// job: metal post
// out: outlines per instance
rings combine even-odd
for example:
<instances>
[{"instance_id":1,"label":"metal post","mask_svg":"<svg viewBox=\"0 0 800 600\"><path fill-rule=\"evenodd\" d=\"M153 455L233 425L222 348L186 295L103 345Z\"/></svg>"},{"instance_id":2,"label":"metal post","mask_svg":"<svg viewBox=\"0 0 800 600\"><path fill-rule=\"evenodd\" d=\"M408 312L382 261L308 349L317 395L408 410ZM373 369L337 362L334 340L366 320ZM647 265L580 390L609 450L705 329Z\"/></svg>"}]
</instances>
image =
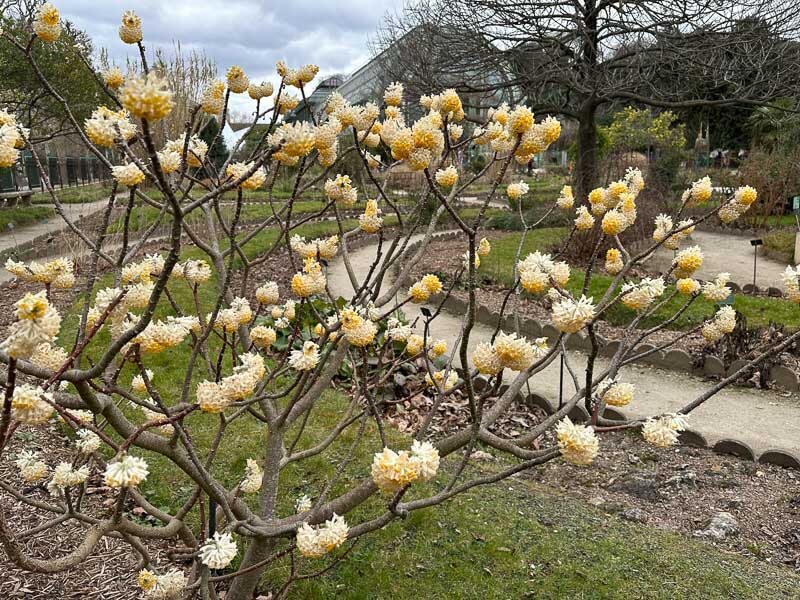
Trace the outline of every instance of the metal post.
<instances>
[{"instance_id":1,"label":"metal post","mask_svg":"<svg viewBox=\"0 0 800 600\"><path fill-rule=\"evenodd\" d=\"M559 394L559 411L563 406L563 391L564 369L564 355L563 350L560 356L560 371Z\"/></svg>"},{"instance_id":2,"label":"metal post","mask_svg":"<svg viewBox=\"0 0 800 600\"><path fill-rule=\"evenodd\" d=\"M753 287L755 291L756 284L757 264L758 245L754 246L754 259L753 280Z\"/></svg>"}]
</instances>

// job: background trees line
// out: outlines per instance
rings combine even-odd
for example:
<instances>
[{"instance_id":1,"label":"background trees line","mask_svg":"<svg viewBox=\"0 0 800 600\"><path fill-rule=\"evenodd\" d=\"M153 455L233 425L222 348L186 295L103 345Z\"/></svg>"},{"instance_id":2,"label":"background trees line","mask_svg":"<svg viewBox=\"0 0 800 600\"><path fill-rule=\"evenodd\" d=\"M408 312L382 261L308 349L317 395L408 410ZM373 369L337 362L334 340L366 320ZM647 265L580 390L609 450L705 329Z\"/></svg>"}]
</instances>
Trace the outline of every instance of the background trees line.
<instances>
[{"instance_id":1,"label":"background trees line","mask_svg":"<svg viewBox=\"0 0 800 600\"><path fill-rule=\"evenodd\" d=\"M721 3L711 0L637 0L622 2L603 0L542 0L522 3L499 0L467 0L455 3L438 0L426 0L409 5L403 12L387 19L375 43L387 78L406 82L414 93L423 94L451 86L467 96L466 103L479 108L502 98L512 102L523 101L537 112L566 116L577 123L574 182L578 198L584 198L598 183L598 117L605 111L630 104L671 110L693 121L705 115L771 104L778 98L793 98L789 103L775 104L775 109L795 111L800 83L800 45L797 41L798 15L788 0L743 0Z\"/></svg>"}]
</instances>

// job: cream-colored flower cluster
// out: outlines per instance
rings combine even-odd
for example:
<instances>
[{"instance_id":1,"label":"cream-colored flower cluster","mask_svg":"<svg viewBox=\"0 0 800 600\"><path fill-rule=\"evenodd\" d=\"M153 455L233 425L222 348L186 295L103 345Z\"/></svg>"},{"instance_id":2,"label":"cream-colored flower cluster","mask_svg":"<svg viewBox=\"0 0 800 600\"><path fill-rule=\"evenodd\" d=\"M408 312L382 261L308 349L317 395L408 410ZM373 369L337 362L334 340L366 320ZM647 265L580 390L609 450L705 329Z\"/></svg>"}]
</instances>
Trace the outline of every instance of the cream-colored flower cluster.
<instances>
[{"instance_id":1,"label":"cream-colored flower cluster","mask_svg":"<svg viewBox=\"0 0 800 600\"><path fill-rule=\"evenodd\" d=\"M606 272L613 276L616 275L622 271L624 267L624 263L622 259L622 254L617 248L610 248L606 251L605 266Z\"/></svg>"},{"instance_id":2,"label":"cream-colored flower cluster","mask_svg":"<svg viewBox=\"0 0 800 600\"><path fill-rule=\"evenodd\" d=\"M304 259L311 258L318 258L324 260L331 260L338 254L339 246L339 239L338 235L334 235L327 238L320 238L309 241L298 235L294 235L290 240L290 248Z\"/></svg>"},{"instance_id":3,"label":"cream-colored flower cluster","mask_svg":"<svg viewBox=\"0 0 800 600\"><path fill-rule=\"evenodd\" d=\"M619 407L628 405L633 399L635 388L633 384L626 382L618 382L615 380L603 381L598 387L598 393L606 404L610 406Z\"/></svg>"},{"instance_id":4,"label":"cream-colored flower cluster","mask_svg":"<svg viewBox=\"0 0 800 600\"><path fill-rule=\"evenodd\" d=\"M571 273L569 265L562 261L554 261L550 255L535 251L517 263L517 271L519 275L521 286L528 292L537 294L545 292L554 283L560 287L567 286Z\"/></svg>"},{"instance_id":5,"label":"cream-colored flower cluster","mask_svg":"<svg viewBox=\"0 0 800 600\"><path fill-rule=\"evenodd\" d=\"M228 566L233 560L239 551L231 533L221 533L217 530L211 538L207 538L204 543L199 549L199 556L202 563L212 569L222 569Z\"/></svg>"},{"instance_id":6,"label":"cream-colored flower cluster","mask_svg":"<svg viewBox=\"0 0 800 600\"><path fill-rule=\"evenodd\" d=\"M535 155L544 151L555 141L559 138L561 131L561 123L553 117L548 117L539 123L535 123L534 115L526 106L517 106L512 109L505 103L495 109L489 111L489 122L485 128L481 127L475 129L473 133L476 143L480 145L488 144L494 152L505 154L514 151L514 158L520 164L527 164Z\"/></svg>"},{"instance_id":7,"label":"cream-colored flower cluster","mask_svg":"<svg viewBox=\"0 0 800 600\"><path fill-rule=\"evenodd\" d=\"M680 432L686 429L687 425L686 416L679 414L667 414L659 417L649 418L643 425L642 432L644 439L649 443L658 447L665 448L677 444Z\"/></svg>"},{"instance_id":8,"label":"cream-colored flower cluster","mask_svg":"<svg viewBox=\"0 0 800 600\"><path fill-rule=\"evenodd\" d=\"M568 185L564 185L556 201L556 205L563 210L567 210L571 209L574 205L574 197L572 187Z\"/></svg>"},{"instance_id":9,"label":"cream-colored flower cluster","mask_svg":"<svg viewBox=\"0 0 800 600\"><path fill-rule=\"evenodd\" d=\"M701 330L701 334L708 343L716 342L725 335L729 334L734 330L736 323L736 313L732 306L722 306L717 311L714 318L704 323Z\"/></svg>"},{"instance_id":10,"label":"cream-colored flower cluster","mask_svg":"<svg viewBox=\"0 0 800 600\"><path fill-rule=\"evenodd\" d=\"M655 242L663 242L664 247L673 250L677 250L680 246L681 242L688 238L694 231L695 227L692 221L688 219L680 221L675 227L671 217L664 214L659 214L655 219L655 228L652 237Z\"/></svg>"},{"instance_id":11,"label":"cream-colored flower cluster","mask_svg":"<svg viewBox=\"0 0 800 600\"><path fill-rule=\"evenodd\" d=\"M367 200L366 206L363 214L359 216L359 226L362 231L370 234L377 233L383 225L383 219L381 216L381 210L378 205L377 200Z\"/></svg>"},{"instance_id":12,"label":"cream-colored flower cluster","mask_svg":"<svg viewBox=\"0 0 800 600\"><path fill-rule=\"evenodd\" d=\"M622 295L621 300L624 305L630 309L638 311L643 310L650 306L654 300L663 295L665 288L664 280L660 277L654 278L646 277L637 283L627 283L622 286Z\"/></svg>"},{"instance_id":13,"label":"cream-colored flower cluster","mask_svg":"<svg viewBox=\"0 0 800 600\"><path fill-rule=\"evenodd\" d=\"M432 444L415 440L412 445L411 450L396 452L388 448L374 455L371 471L373 481L382 492L391 494L396 492L415 481L428 481L435 477L439 467L440 458L438 451Z\"/></svg>"},{"instance_id":14,"label":"cream-colored flower cluster","mask_svg":"<svg viewBox=\"0 0 800 600\"><path fill-rule=\"evenodd\" d=\"M253 394L256 388L266 374L266 369L263 357L256 353L248 353L239 357L240 364L234 367L233 374L218 381L203 380L199 383L195 392L197 403L203 412L214 413L220 413L233 402L244 399Z\"/></svg>"},{"instance_id":15,"label":"cream-colored flower cluster","mask_svg":"<svg viewBox=\"0 0 800 600\"><path fill-rule=\"evenodd\" d=\"M54 411L52 394L43 391L41 388L27 384L17 384L14 389L11 401L11 417L15 420L28 425L37 425L46 423Z\"/></svg>"},{"instance_id":16,"label":"cream-colored flower cluster","mask_svg":"<svg viewBox=\"0 0 800 600\"><path fill-rule=\"evenodd\" d=\"M43 461L39 459L38 453L26 449L19 453L14 461L23 480L29 483L40 481L47 476L49 469L48 465Z\"/></svg>"},{"instance_id":17,"label":"cream-colored flower cluster","mask_svg":"<svg viewBox=\"0 0 800 600\"><path fill-rule=\"evenodd\" d=\"M556 328L565 333L576 333L585 327L594 316L595 312L595 308L592 297L587 297L582 295L580 299L576 300L569 297L563 297L558 299L553 302L551 313L552 321Z\"/></svg>"},{"instance_id":18,"label":"cream-colored flower cluster","mask_svg":"<svg viewBox=\"0 0 800 600\"><path fill-rule=\"evenodd\" d=\"M343 516L335 514L321 525L314 527L305 522L297 529L296 542L298 551L307 558L319 558L342 545L347 539L349 528Z\"/></svg>"},{"instance_id":19,"label":"cream-colored flower cluster","mask_svg":"<svg viewBox=\"0 0 800 600\"><path fill-rule=\"evenodd\" d=\"M787 266L781 277L787 298L791 303L800 304L800 269Z\"/></svg>"},{"instance_id":20,"label":"cream-colored flower cluster","mask_svg":"<svg viewBox=\"0 0 800 600\"><path fill-rule=\"evenodd\" d=\"M48 344L54 341L60 330L61 318L56 309L49 304L45 291L34 294L28 293L16 303L16 320L8 327L6 339L0 345L0 349L5 350L12 358L27 359L33 355L41 344Z\"/></svg>"},{"instance_id":21,"label":"cream-colored flower cluster","mask_svg":"<svg viewBox=\"0 0 800 600\"><path fill-rule=\"evenodd\" d=\"M104 481L106 485L113 488L134 487L138 486L142 481L146 480L149 473L149 468L145 460L128 454L125 454L117 460L107 465L104 475Z\"/></svg>"},{"instance_id":22,"label":"cream-colored flower cluster","mask_svg":"<svg viewBox=\"0 0 800 600\"><path fill-rule=\"evenodd\" d=\"M256 461L254 459L248 458L246 462L246 470L245 477L241 483L240 488L244 493L251 494L258 492L262 488L263 475L263 471Z\"/></svg>"},{"instance_id":23,"label":"cream-colored flower cluster","mask_svg":"<svg viewBox=\"0 0 800 600\"><path fill-rule=\"evenodd\" d=\"M25 142L29 135L29 130L19 125L14 115L4 110L0 110L0 167L13 167L19 158L19 150L24 147Z\"/></svg>"},{"instance_id":24,"label":"cream-colored flower cluster","mask_svg":"<svg viewBox=\"0 0 800 600\"><path fill-rule=\"evenodd\" d=\"M363 316L352 307L346 307L341 312L339 318L342 325L342 330L347 341L351 344L358 347L364 347L372 343L377 333L377 326L372 320Z\"/></svg>"},{"instance_id":25,"label":"cream-colored flower cluster","mask_svg":"<svg viewBox=\"0 0 800 600\"><path fill-rule=\"evenodd\" d=\"M232 300L229 308L220 309L217 314L216 318L213 322L213 326L215 330L230 334L236 332L239 328L248 324L253 318L253 313L247 298L237 297ZM211 321L212 314L209 314L207 320Z\"/></svg>"},{"instance_id":26,"label":"cream-colored flower cluster","mask_svg":"<svg viewBox=\"0 0 800 600\"><path fill-rule=\"evenodd\" d=\"M70 258L58 258L42 263L35 261L27 263L19 262L9 258L5 264L5 269L22 281L40 283L60 289L68 289L73 287L75 283L74 264Z\"/></svg>"},{"instance_id":27,"label":"cream-colored flower cluster","mask_svg":"<svg viewBox=\"0 0 800 600\"><path fill-rule=\"evenodd\" d=\"M323 295L326 291L326 278L321 265L315 258L309 258L304 259L304 267L302 272L295 273L291 281L291 288L293 293L301 298L307 298L314 295Z\"/></svg>"},{"instance_id":28,"label":"cream-colored flower cluster","mask_svg":"<svg viewBox=\"0 0 800 600\"><path fill-rule=\"evenodd\" d=\"M122 21L118 31L119 36L122 41L127 44L135 44L143 40L143 35L141 25L141 20L135 12L129 10L124 12L122 16Z\"/></svg>"},{"instance_id":29,"label":"cream-colored flower cluster","mask_svg":"<svg viewBox=\"0 0 800 600\"><path fill-rule=\"evenodd\" d=\"M536 359L543 357L548 350L546 337L537 338L532 345L524 337L518 337L516 333L507 334L500 331L493 344L484 341L477 345L471 356L472 363L479 373L486 375L494 375L504 368L508 368L515 371L522 371L530 367Z\"/></svg>"},{"instance_id":30,"label":"cream-colored flower cluster","mask_svg":"<svg viewBox=\"0 0 800 600\"><path fill-rule=\"evenodd\" d=\"M133 187L143 182L146 176L135 163L127 163L129 164L114 166L112 168L112 175L119 183L128 187Z\"/></svg>"},{"instance_id":31,"label":"cream-colored flower cluster","mask_svg":"<svg viewBox=\"0 0 800 600\"><path fill-rule=\"evenodd\" d=\"M315 343L311 341L306 341L301 350L295 349L290 353L289 364L293 369L300 371L307 371L312 370L318 365L320 358L319 346Z\"/></svg>"},{"instance_id":32,"label":"cream-colored flower cluster","mask_svg":"<svg viewBox=\"0 0 800 600\"><path fill-rule=\"evenodd\" d=\"M718 274L714 280L705 282L702 287L702 293L705 298L712 302L721 302L727 299L731 293L731 288L726 285L730 280L730 274L726 272Z\"/></svg>"},{"instance_id":33,"label":"cream-colored flower cluster","mask_svg":"<svg viewBox=\"0 0 800 600\"><path fill-rule=\"evenodd\" d=\"M674 273L675 277L680 279L689 278L699 269L703 262L704 256L701 247L696 245L684 249L677 253L673 261L675 269Z\"/></svg>"},{"instance_id":34,"label":"cream-colored flower cluster","mask_svg":"<svg viewBox=\"0 0 800 600\"><path fill-rule=\"evenodd\" d=\"M578 465L587 465L592 463L598 453L599 447L599 442L592 427L575 424L566 416L556 427L556 434L559 448L563 457L569 462Z\"/></svg>"},{"instance_id":35,"label":"cream-colored flower cluster","mask_svg":"<svg viewBox=\"0 0 800 600\"><path fill-rule=\"evenodd\" d=\"M84 483L90 475L90 471L88 465L83 465L79 467L75 467L68 462L61 462L54 469L52 478L47 485L48 492L54 496L64 492L65 488L78 486Z\"/></svg>"},{"instance_id":36,"label":"cream-colored flower cluster","mask_svg":"<svg viewBox=\"0 0 800 600\"><path fill-rule=\"evenodd\" d=\"M128 111L124 109L114 111L105 106L100 106L92 112L91 116L84 121L84 128L90 141L97 145L105 147L113 147L118 140L126 142L136 136L136 127L130 119Z\"/></svg>"},{"instance_id":37,"label":"cream-colored flower cluster","mask_svg":"<svg viewBox=\"0 0 800 600\"><path fill-rule=\"evenodd\" d=\"M168 140L159 156L166 158L167 165L162 163L162 171L166 167L176 171L180 168L180 163L184 150L184 146L186 143L186 162L188 166L196 168L201 167L208 152L208 144L196 135L191 135L188 140L188 143L183 139Z\"/></svg>"},{"instance_id":38,"label":"cream-colored flower cluster","mask_svg":"<svg viewBox=\"0 0 800 600\"><path fill-rule=\"evenodd\" d=\"M144 593L142 597L146 600L178 600L183 597L188 581L183 572L178 569L172 569L161 575L147 569L142 569L137 576L137 583Z\"/></svg>"},{"instance_id":39,"label":"cream-colored flower cluster","mask_svg":"<svg viewBox=\"0 0 800 600\"><path fill-rule=\"evenodd\" d=\"M172 110L175 104L172 92L168 87L167 80L153 70L144 77L130 76L119 90L119 99L125 109L133 116L150 121L155 121L165 118Z\"/></svg>"},{"instance_id":40,"label":"cream-colored flower cluster","mask_svg":"<svg viewBox=\"0 0 800 600\"><path fill-rule=\"evenodd\" d=\"M437 370L430 374L426 373L425 378L425 383L429 386L434 388L438 391L447 392L455 386L459 379L456 370Z\"/></svg>"},{"instance_id":41,"label":"cream-colored flower cluster","mask_svg":"<svg viewBox=\"0 0 800 600\"><path fill-rule=\"evenodd\" d=\"M229 165L226 169L226 175L232 180L238 181L238 187L245 190L253 190L261 188L264 184L266 180L266 172L263 166L255 167L254 163L237 162Z\"/></svg>"}]
</instances>

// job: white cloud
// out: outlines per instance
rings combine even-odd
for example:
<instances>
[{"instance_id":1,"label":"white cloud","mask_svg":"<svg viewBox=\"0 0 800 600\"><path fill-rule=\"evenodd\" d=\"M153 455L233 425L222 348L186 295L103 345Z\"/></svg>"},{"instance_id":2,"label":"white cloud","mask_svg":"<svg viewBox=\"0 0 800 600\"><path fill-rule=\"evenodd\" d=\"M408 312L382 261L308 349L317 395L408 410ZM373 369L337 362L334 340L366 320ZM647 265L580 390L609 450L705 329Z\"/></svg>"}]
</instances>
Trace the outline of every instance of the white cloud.
<instances>
[{"instance_id":1,"label":"white cloud","mask_svg":"<svg viewBox=\"0 0 800 600\"><path fill-rule=\"evenodd\" d=\"M110 0L55 0L62 15L91 36L97 48L107 48L111 59L124 66L127 55L134 56L133 48L119 41L117 30L124 10L134 10L142 19L145 45L150 51L156 47L171 49L175 41L180 41L184 49L201 48L217 62L221 77L230 64L241 65L253 81L277 80L274 69L275 62L283 58L291 67L313 62L320 66L320 77L353 71L370 58L368 41L375 33L386 13L402 9L402 0L293 0L282 2L271 0ZM233 108L250 108L246 100L240 96Z\"/></svg>"}]
</instances>

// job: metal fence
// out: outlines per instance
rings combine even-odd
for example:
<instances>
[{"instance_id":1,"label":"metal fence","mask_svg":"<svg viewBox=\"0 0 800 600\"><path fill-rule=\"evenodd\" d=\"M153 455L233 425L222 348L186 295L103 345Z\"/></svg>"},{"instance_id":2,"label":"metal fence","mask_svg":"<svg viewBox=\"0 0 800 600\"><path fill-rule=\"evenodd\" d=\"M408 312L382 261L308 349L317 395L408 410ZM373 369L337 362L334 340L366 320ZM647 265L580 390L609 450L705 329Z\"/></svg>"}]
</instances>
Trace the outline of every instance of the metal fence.
<instances>
[{"instance_id":1,"label":"metal fence","mask_svg":"<svg viewBox=\"0 0 800 600\"><path fill-rule=\"evenodd\" d=\"M47 171L47 175L53 187L60 188L78 186L107 180L111 178L110 170L99 160L93 156L59 158L54 156L40 157L39 162ZM35 159L30 152L24 151L15 166L7 168L0 168L0 192L11 192L25 190L45 190L44 182Z\"/></svg>"}]
</instances>

